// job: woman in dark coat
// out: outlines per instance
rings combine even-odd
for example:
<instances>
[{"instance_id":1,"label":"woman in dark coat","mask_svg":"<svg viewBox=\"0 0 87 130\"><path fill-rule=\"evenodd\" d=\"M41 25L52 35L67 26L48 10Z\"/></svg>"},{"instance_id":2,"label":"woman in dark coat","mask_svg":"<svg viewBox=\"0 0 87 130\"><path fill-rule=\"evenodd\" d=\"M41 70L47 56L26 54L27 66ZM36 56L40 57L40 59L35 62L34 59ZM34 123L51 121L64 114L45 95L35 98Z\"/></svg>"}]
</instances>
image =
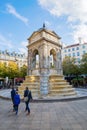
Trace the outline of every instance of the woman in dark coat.
<instances>
[{"instance_id":1,"label":"woman in dark coat","mask_svg":"<svg viewBox=\"0 0 87 130\"><path fill-rule=\"evenodd\" d=\"M16 93L16 92L13 86L11 92L11 97L13 105L13 112L14 110L14 97Z\"/></svg>"},{"instance_id":2,"label":"woman in dark coat","mask_svg":"<svg viewBox=\"0 0 87 130\"><path fill-rule=\"evenodd\" d=\"M24 96L25 104L26 106L25 111L28 111L27 115L31 114L30 113L30 110L29 103L32 98L31 90L30 92L27 86L24 92ZM25 101L25 99L26 99L26 100Z\"/></svg>"}]
</instances>

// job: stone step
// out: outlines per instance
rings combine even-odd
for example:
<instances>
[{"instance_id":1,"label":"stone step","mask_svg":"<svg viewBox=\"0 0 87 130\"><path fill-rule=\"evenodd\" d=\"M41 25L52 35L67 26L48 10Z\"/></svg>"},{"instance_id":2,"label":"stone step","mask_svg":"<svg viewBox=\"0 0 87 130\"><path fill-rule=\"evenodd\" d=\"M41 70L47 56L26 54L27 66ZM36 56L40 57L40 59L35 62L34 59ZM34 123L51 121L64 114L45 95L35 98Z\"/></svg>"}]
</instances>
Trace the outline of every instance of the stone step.
<instances>
[{"instance_id":1,"label":"stone step","mask_svg":"<svg viewBox=\"0 0 87 130\"><path fill-rule=\"evenodd\" d=\"M63 78L65 76L61 75L58 75L54 74L56 75L51 75L50 74L49 79L53 78L51 79L58 78Z\"/></svg>"},{"instance_id":2,"label":"stone step","mask_svg":"<svg viewBox=\"0 0 87 130\"><path fill-rule=\"evenodd\" d=\"M30 88L35 88L33 89L37 88L40 88L40 85L33 85L35 84L31 85L27 84L27 85L22 84L20 88L20 89L23 88L29 87Z\"/></svg>"},{"instance_id":3,"label":"stone step","mask_svg":"<svg viewBox=\"0 0 87 130\"><path fill-rule=\"evenodd\" d=\"M32 88L33 89L29 88L30 92L31 90L32 96L39 95L40 93L40 89L36 89ZM18 92L22 97L24 94L24 90L26 89L21 89L23 88L19 89L18 88Z\"/></svg>"},{"instance_id":4,"label":"stone step","mask_svg":"<svg viewBox=\"0 0 87 130\"><path fill-rule=\"evenodd\" d=\"M72 86L70 85L52 85L51 87L51 84L49 88L52 89L59 89L68 88L72 88Z\"/></svg>"},{"instance_id":5,"label":"stone step","mask_svg":"<svg viewBox=\"0 0 87 130\"><path fill-rule=\"evenodd\" d=\"M40 82L40 80L36 80L35 78L35 80L27 79L23 81L26 82Z\"/></svg>"},{"instance_id":6,"label":"stone step","mask_svg":"<svg viewBox=\"0 0 87 130\"><path fill-rule=\"evenodd\" d=\"M33 76L26 76L26 79L30 80L28 79L33 80L39 80L40 78L40 76L35 76L31 75Z\"/></svg>"},{"instance_id":7,"label":"stone step","mask_svg":"<svg viewBox=\"0 0 87 130\"><path fill-rule=\"evenodd\" d=\"M36 91L40 89L38 88L33 88L29 86L29 90L36 90ZM18 89L20 90L18 91L25 90L25 87L22 87Z\"/></svg>"},{"instance_id":8,"label":"stone step","mask_svg":"<svg viewBox=\"0 0 87 130\"><path fill-rule=\"evenodd\" d=\"M51 75L48 77L49 81L48 79L48 85L50 97L52 95L61 95L59 94L63 95L61 94L66 95L75 94L75 92L71 85L69 85L69 84L65 79L64 81L64 76L62 75ZM33 92L31 93L35 96L39 96L38 95L40 96L40 85L44 86L45 82L46 84L47 78L46 76L43 77L43 79L42 81L40 76L30 75L28 76L26 76L24 81L19 88L19 91L22 97L25 89L25 87L29 87L29 89ZM41 79L41 83L40 81Z\"/></svg>"},{"instance_id":9,"label":"stone step","mask_svg":"<svg viewBox=\"0 0 87 130\"><path fill-rule=\"evenodd\" d=\"M62 79L49 79L49 82L66 82L66 80Z\"/></svg>"},{"instance_id":10,"label":"stone step","mask_svg":"<svg viewBox=\"0 0 87 130\"><path fill-rule=\"evenodd\" d=\"M71 92L61 93L54 92L56 93L53 92L52 94L52 92L48 94L51 96L72 96L76 95L76 92L74 91Z\"/></svg>"},{"instance_id":11,"label":"stone step","mask_svg":"<svg viewBox=\"0 0 87 130\"><path fill-rule=\"evenodd\" d=\"M76 90L73 88L63 88L65 89L62 88L60 89L50 89L50 92L68 92Z\"/></svg>"},{"instance_id":12,"label":"stone step","mask_svg":"<svg viewBox=\"0 0 87 130\"><path fill-rule=\"evenodd\" d=\"M29 82L24 82L20 85L24 84L22 85L39 85L41 83L35 82L31 82L33 83Z\"/></svg>"},{"instance_id":13,"label":"stone step","mask_svg":"<svg viewBox=\"0 0 87 130\"><path fill-rule=\"evenodd\" d=\"M49 82L50 85L69 85L69 83L67 82Z\"/></svg>"},{"instance_id":14,"label":"stone step","mask_svg":"<svg viewBox=\"0 0 87 130\"><path fill-rule=\"evenodd\" d=\"M36 89L28 89L33 93L37 93L38 92L39 94L40 90L39 89L35 90ZM25 91L21 89L19 92L20 94L21 92L24 93L24 92Z\"/></svg>"},{"instance_id":15,"label":"stone step","mask_svg":"<svg viewBox=\"0 0 87 130\"><path fill-rule=\"evenodd\" d=\"M33 99L35 97L39 97L40 96L40 92L35 90L36 91L32 90L31 89ZM21 99L23 99L24 91L25 90L21 90L20 92L19 90L19 93L21 97Z\"/></svg>"}]
</instances>

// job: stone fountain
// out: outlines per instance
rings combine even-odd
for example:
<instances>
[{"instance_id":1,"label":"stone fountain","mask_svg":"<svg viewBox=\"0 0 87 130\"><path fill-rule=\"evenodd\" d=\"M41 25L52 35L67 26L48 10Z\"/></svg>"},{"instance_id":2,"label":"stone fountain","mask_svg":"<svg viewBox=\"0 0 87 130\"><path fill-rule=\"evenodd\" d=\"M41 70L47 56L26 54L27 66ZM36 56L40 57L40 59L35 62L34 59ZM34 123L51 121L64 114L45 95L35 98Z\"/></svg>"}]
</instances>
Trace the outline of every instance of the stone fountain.
<instances>
[{"instance_id":1,"label":"stone fountain","mask_svg":"<svg viewBox=\"0 0 87 130\"><path fill-rule=\"evenodd\" d=\"M27 75L25 78L25 80L18 89L21 96L22 97L23 97L23 93L26 86L29 87L29 88L32 92L33 97L37 97L37 98L49 96L67 96L75 95L76 93L74 89L69 83L64 80L63 72L62 71L62 67L61 52L62 46L60 40L61 38L53 31L49 30L45 28L45 25L43 25L43 28L41 28L33 33L28 39L28 47L27 45L28 51L28 68Z\"/></svg>"}]
</instances>

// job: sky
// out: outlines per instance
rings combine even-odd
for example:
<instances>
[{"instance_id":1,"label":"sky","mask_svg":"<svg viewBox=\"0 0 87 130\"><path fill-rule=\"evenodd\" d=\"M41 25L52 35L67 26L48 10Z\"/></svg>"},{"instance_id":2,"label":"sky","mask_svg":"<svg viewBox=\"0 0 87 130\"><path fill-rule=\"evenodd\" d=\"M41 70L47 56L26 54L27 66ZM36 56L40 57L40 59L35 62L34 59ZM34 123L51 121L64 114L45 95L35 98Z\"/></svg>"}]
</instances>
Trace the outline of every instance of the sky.
<instances>
[{"instance_id":1,"label":"sky","mask_svg":"<svg viewBox=\"0 0 87 130\"><path fill-rule=\"evenodd\" d=\"M45 23L46 28L55 32L61 37L61 43L64 45L68 45L75 44L79 42L79 40L82 40L82 42L87 42L87 0L0 0L0 50L8 50L9 52L16 51L14 52L26 53L27 51L27 47L28 43L27 39L30 37L33 32L38 30L38 29L43 27L43 23Z\"/></svg>"}]
</instances>

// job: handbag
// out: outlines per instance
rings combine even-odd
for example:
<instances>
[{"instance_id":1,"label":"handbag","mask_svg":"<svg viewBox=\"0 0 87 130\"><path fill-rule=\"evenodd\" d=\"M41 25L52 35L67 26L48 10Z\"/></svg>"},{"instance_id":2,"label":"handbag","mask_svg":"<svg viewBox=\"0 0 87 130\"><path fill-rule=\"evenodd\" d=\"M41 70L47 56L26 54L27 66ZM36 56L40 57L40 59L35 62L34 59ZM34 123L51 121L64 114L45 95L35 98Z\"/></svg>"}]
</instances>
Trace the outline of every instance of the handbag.
<instances>
[{"instance_id":1,"label":"handbag","mask_svg":"<svg viewBox=\"0 0 87 130\"><path fill-rule=\"evenodd\" d=\"M25 98L24 96L24 101L27 102L28 100L28 96L26 96Z\"/></svg>"}]
</instances>

